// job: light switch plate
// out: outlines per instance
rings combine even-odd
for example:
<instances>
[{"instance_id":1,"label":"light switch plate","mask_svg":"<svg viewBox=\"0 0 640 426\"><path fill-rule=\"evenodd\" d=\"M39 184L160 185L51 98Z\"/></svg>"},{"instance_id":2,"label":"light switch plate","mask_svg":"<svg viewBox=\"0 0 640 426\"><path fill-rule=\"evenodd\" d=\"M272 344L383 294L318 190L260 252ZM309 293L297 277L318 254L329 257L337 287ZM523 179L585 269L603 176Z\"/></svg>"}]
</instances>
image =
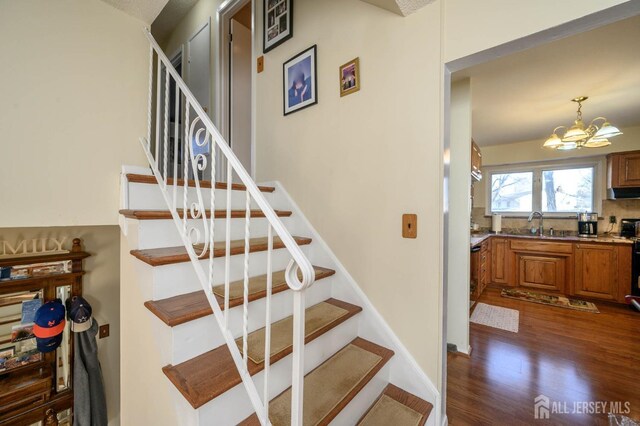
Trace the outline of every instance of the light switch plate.
<instances>
[{"instance_id":1,"label":"light switch plate","mask_svg":"<svg viewBox=\"0 0 640 426\"><path fill-rule=\"evenodd\" d=\"M257 73L259 73L263 72L264 68L264 56L261 56L257 58Z\"/></svg>"},{"instance_id":2,"label":"light switch plate","mask_svg":"<svg viewBox=\"0 0 640 426\"><path fill-rule=\"evenodd\" d=\"M403 238L410 238L414 239L417 238L417 214L403 214L402 219L402 234Z\"/></svg>"}]
</instances>

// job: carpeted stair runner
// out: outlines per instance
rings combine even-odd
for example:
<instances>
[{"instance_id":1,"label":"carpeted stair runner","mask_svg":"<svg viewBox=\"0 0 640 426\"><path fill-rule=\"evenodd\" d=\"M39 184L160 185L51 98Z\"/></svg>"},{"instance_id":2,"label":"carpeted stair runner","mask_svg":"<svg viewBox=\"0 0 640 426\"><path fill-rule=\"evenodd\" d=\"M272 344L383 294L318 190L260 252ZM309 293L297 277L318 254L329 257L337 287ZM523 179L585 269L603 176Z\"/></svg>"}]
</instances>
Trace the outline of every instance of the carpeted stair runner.
<instances>
[{"instance_id":1,"label":"carpeted stair runner","mask_svg":"<svg viewBox=\"0 0 640 426\"><path fill-rule=\"evenodd\" d=\"M305 313L305 337L312 334L331 323L343 317L349 313L347 310L326 302L322 302L307 309ZM271 329L271 356L284 350L292 346L293 330L293 317L289 316L272 324ZM265 347L265 327L249 334L248 339L248 356L254 363L258 364L264 361ZM236 343L241 353L243 349L243 338L237 338Z\"/></svg>"},{"instance_id":2,"label":"carpeted stair runner","mask_svg":"<svg viewBox=\"0 0 640 426\"><path fill-rule=\"evenodd\" d=\"M417 426L421 424L422 418L422 414L391 398L385 395L382 395L358 425L361 426L387 426L391 425L398 426Z\"/></svg>"}]
</instances>

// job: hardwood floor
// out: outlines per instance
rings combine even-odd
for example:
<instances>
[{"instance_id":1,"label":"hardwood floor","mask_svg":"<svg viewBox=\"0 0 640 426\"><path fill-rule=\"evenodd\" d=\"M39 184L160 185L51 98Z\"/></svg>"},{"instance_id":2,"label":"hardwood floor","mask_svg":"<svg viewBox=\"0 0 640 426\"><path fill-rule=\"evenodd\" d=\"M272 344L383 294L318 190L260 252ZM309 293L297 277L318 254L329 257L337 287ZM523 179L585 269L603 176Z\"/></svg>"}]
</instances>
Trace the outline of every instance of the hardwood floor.
<instances>
[{"instance_id":1,"label":"hardwood floor","mask_svg":"<svg viewBox=\"0 0 640 426\"><path fill-rule=\"evenodd\" d=\"M470 342L472 349L472 357L448 354L447 412L450 425L517 425L534 424L579 425L608 425L607 416L611 402L620 402L619 410L629 409L627 416L640 421L640 313L625 306L596 302L600 314L587 313L499 297L500 289L487 288L478 302L515 309L521 313L519 334L471 323ZM542 394L550 398L551 404L569 413L550 412L549 420L535 420L534 415L534 398ZM606 412L599 404L600 414L584 414L585 406L579 405L583 413L574 413L574 403L607 401Z\"/></svg>"}]
</instances>

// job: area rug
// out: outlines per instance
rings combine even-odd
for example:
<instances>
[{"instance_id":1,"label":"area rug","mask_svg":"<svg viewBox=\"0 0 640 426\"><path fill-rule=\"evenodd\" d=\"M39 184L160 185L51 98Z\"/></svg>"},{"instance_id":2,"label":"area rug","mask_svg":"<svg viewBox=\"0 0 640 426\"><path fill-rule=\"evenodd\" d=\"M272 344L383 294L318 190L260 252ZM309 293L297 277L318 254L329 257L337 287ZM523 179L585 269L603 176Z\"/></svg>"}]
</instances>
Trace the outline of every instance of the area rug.
<instances>
[{"instance_id":1,"label":"area rug","mask_svg":"<svg viewBox=\"0 0 640 426\"><path fill-rule=\"evenodd\" d=\"M470 320L471 322L516 333L518 333L519 327L519 312L516 310L480 303L478 303L472 314Z\"/></svg>"},{"instance_id":2,"label":"area rug","mask_svg":"<svg viewBox=\"0 0 640 426\"><path fill-rule=\"evenodd\" d=\"M587 312L594 313L599 313L599 311L594 303L575 299L570 299L566 297L562 296L549 295L522 290L514 289L502 289L501 296L504 297L552 306L565 308Z\"/></svg>"},{"instance_id":3,"label":"area rug","mask_svg":"<svg viewBox=\"0 0 640 426\"><path fill-rule=\"evenodd\" d=\"M386 395L381 397L358 425L359 426L387 426L391 425L414 426L418 426L422 419L422 415L416 411Z\"/></svg>"}]
</instances>

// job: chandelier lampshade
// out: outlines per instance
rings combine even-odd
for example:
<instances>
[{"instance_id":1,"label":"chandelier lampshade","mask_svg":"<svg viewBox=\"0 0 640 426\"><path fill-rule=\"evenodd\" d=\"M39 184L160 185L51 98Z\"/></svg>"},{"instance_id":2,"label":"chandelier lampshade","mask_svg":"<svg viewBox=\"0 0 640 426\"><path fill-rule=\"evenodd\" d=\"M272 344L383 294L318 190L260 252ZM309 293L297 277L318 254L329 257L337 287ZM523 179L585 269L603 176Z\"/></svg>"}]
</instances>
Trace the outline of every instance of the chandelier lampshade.
<instances>
[{"instance_id":1,"label":"chandelier lampshade","mask_svg":"<svg viewBox=\"0 0 640 426\"><path fill-rule=\"evenodd\" d=\"M580 149L584 147L589 148L598 148L612 145L608 139L622 134L621 130L614 126L604 117L598 117L592 120L587 127L582 120L582 113L581 111L582 103L588 99L587 95L575 98L571 101L578 103L577 117L574 123L571 127L559 126L555 128L550 136L543 145L544 148L560 150L564 151L567 150ZM561 129L566 129L563 135L556 133ZM599 127L597 123L602 123Z\"/></svg>"}]
</instances>

